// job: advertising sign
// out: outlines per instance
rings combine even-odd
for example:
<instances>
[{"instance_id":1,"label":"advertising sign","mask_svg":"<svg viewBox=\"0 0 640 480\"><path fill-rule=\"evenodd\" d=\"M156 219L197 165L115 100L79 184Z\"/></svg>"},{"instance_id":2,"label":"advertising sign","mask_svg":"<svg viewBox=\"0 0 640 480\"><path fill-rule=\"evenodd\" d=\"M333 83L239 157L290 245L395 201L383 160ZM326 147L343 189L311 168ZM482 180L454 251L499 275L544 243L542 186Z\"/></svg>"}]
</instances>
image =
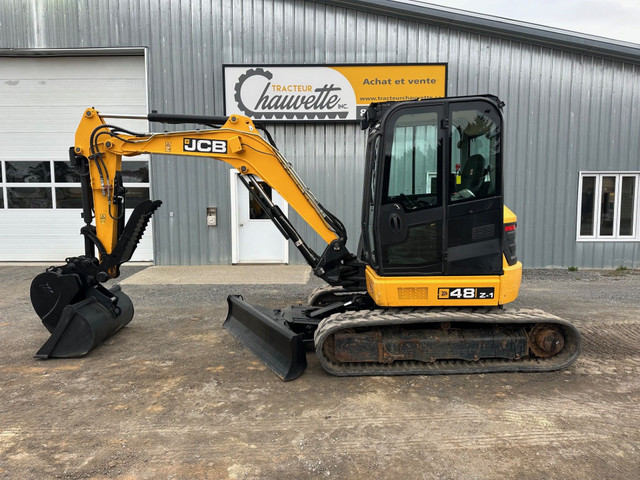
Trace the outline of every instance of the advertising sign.
<instances>
[{"instance_id":1,"label":"advertising sign","mask_svg":"<svg viewBox=\"0 0 640 480\"><path fill-rule=\"evenodd\" d=\"M446 64L399 64L387 65L302 65L290 66L254 65L248 66L224 65L225 97L225 115L242 114L257 120L278 121L359 121L370 102L396 101L442 97L446 96Z\"/></svg>"}]
</instances>

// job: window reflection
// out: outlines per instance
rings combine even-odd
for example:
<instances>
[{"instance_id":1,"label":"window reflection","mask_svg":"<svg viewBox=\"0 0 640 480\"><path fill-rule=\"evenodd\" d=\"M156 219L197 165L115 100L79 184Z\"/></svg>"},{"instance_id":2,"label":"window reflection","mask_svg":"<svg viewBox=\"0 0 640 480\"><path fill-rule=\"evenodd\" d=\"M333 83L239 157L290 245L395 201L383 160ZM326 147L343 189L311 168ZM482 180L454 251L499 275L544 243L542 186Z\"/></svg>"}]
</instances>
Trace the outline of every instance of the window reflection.
<instances>
[{"instance_id":1,"label":"window reflection","mask_svg":"<svg viewBox=\"0 0 640 480\"><path fill-rule=\"evenodd\" d=\"M130 209L134 208L143 201L149 199L149 187L126 187L125 185L126 191L125 209Z\"/></svg>"},{"instance_id":2,"label":"window reflection","mask_svg":"<svg viewBox=\"0 0 640 480\"><path fill-rule=\"evenodd\" d=\"M500 152L500 134L498 124L482 112L476 109L453 111L452 116L450 182L451 202L458 202L468 199L489 197L497 194L497 174L496 170L497 158Z\"/></svg>"},{"instance_id":3,"label":"window reflection","mask_svg":"<svg viewBox=\"0 0 640 480\"><path fill-rule=\"evenodd\" d=\"M77 187L56 187L56 208L82 208L82 197L81 188Z\"/></svg>"},{"instance_id":4,"label":"window reflection","mask_svg":"<svg viewBox=\"0 0 640 480\"><path fill-rule=\"evenodd\" d=\"M595 177L583 177L581 212L580 225L580 235L587 236L593 235L594 220L593 222L594 215L595 193Z\"/></svg>"},{"instance_id":5,"label":"window reflection","mask_svg":"<svg viewBox=\"0 0 640 480\"><path fill-rule=\"evenodd\" d=\"M621 194L620 221L619 230L620 228L620 235L625 236L632 236L634 233L634 221L633 223L634 215L635 200L636 177L622 177Z\"/></svg>"},{"instance_id":6,"label":"window reflection","mask_svg":"<svg viewBox=\"0 0 640 480\"><path fill-rule=\"evenodd\" d=\"M56 161L54 164L54 177L56 182L65 183L80 183L80 176L77 172L76 168L69 161L63 162Z\"/></svg>"},{"instance_id":7,"label":"window reflection","mask_svg":"<svg viewBox=\"0 0 640 480\"><path fill-rule=\"evenodd\" d=\"M149 161L123 161L121 170L124 183L149 183Z\"/></svg>"},{"instance_id":8,"label":"window reflection","mask_svg":"<svg viewBox=\"0 0 640 480\"><path fill-rule=\"evenodd\" d=\"M7 183L45 183L51 181L50 162L20 161L7 161L5 164L7 179Z\"/></svg>"},{"instance_id":9,"label":"window reflection","mask_svg":"<svg viewBox=\"0 0 640 480\"><path fill-rule=\"evenodd\" d=\"M49 208L53 208L52 193L50 188L44 187L30 188L7 188L8 206L10 208L26 208L30 209Z\"/></svg>"},{"instance_id":10,"label":"window reflection","mask_svg":"<svg viewBox=\"0 0 640 480\"><path fill-rule=\"evenodd\" d=\"M612 236L614 223L616 178L614 177L603 177L602 181L601 200L600 229L600 236Z\"/></svg>"},{"instance_id":11,"label":"window reflection","mask_svg":"<svg viewBox=\"0 0 640 480\"><path fill-rule=\"evenodd\" d=\"M406 211L427 208L440 204L440 198L438 191L438 133L437 114L433 112L422 112L415 114L406 114L399 117L395 123L388 172L388 182L386 186L386 193L382 203L400 203Z\"/></svg>"}]
</instances>

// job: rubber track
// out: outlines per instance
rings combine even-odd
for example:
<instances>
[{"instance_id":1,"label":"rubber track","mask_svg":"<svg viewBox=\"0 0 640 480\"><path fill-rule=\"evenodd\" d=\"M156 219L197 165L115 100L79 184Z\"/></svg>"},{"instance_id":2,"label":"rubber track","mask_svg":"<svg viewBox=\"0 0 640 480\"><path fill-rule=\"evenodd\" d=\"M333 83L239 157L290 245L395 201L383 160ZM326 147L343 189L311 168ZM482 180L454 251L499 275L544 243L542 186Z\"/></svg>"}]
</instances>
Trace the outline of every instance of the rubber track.
<instances>
[{"instance_id":1,"label":"rubber track","mask_svg":"<svg viewBox=\"0 0 640 480\"><path fill-rule=\"evenodd\" d=\"M580 353L580 335L577 329L565 320L540 310L532 309L512 309L506 310L486 308L451 309L396 309L362 310L335 314L322 320L313 336L317 355L321 364L326 371L337 376L388 375L406 375L461 374L507 372L541 372L559 370L572 364ZM559 325L565 337L565 347L562 352L548 358L523 358L518 360L492 359L482 359L477 361L449 360L430 363L415 361L398 361L387 364L365 362L357 363L346 363L334 362L328 358L323 350L323 344L330 335L338 331L353 328L416 324L442 323L443 322L455 323L460 322L493 325L532 325L540 323Z\"/></svg>"}]
</instances>

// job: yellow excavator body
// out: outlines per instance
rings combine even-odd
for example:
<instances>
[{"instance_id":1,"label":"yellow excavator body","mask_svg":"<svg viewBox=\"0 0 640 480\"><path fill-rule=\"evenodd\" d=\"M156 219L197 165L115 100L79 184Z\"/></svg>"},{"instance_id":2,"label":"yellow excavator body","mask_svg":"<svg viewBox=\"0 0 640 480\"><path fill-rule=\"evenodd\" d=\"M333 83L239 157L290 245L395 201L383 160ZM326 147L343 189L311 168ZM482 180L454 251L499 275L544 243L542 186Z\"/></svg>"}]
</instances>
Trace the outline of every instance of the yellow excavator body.
<instances>
[{"instance_id":1,"label":"yellow excavator body","mask_svg":"<svg viewBox=\"0 0 640 480\"><path fill-rule=\"evenodd\" d=\"M518 218L504 205L502 101L491 95L372 104L366 112L361 126L368 131L362 214L362 229L357 255L348 251L346 227L316 199L275 145L267 129L241 114L222 117L152 113L138 118L149 122L205 125L207 129L137 133L107 123L107 119L132 117L102 115L92 107L83 113L69 157L81 177L84 225L85 253L36 277L31 286L32 305L52 335L35 356L39 358L82 356L133 319L133 303L117 286L107 289L101 284L119 275L119 267L131 257L160 201L145 200L137 205L125 225L126 190L121 177L122 157L145 154L199 157L224 162L239 171L239 178L284 236L291 241L316 274L329 285L311 295L309 305L274 310L252 307L235 294L228 297L229 311L224 327L285 381L298 377L306 366L306 346L315 348L321 366L334 375L387 375L557 370L570 364L578 356L580 340L577 330L562 319L536 310L506 310L502 308L517 298L522 278L522 264L517 260L515 236ZM314 252L260 186L262 181L278 192L327 245L321 254Z\"/></svg>"},{"instance_id":2,"label":"yellow excavator body","mask_svg":"<svg viewBox=\"0 0 640 480\"><path fill-rule=\"evenodd\" d=\"M385 277L377 275L374 269L370 267L366 267L366 281L367 291L377 305L383 307L469 307L469 300L473 300L473 306L494 306L505 305L515 300L518 296L522 275L522 264L518 262L512 266L508 266L505 262L503 275L488 276L459 276L435 277L424 276L402 277Z\"/></svg>"}]
</instances>

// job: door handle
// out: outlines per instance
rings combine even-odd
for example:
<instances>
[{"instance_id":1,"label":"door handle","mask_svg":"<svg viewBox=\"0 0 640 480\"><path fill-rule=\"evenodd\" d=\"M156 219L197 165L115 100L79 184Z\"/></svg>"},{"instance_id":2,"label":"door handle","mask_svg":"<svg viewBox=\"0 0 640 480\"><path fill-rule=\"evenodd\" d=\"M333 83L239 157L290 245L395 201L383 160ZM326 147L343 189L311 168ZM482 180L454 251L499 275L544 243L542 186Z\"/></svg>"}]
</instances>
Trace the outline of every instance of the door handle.
<instances>
[{"instance_id":1,"label":"door handle","mask_svg":"<svg viewBox=\"0 0 640 480\"><path fill-rule=\"evenodd\" d=\"M392 231L396 232L396 233L400 232L402 225L402 221L399 215L394 213L390 215L389 220L389 225Z\"/></svg>"}]
</instances>

